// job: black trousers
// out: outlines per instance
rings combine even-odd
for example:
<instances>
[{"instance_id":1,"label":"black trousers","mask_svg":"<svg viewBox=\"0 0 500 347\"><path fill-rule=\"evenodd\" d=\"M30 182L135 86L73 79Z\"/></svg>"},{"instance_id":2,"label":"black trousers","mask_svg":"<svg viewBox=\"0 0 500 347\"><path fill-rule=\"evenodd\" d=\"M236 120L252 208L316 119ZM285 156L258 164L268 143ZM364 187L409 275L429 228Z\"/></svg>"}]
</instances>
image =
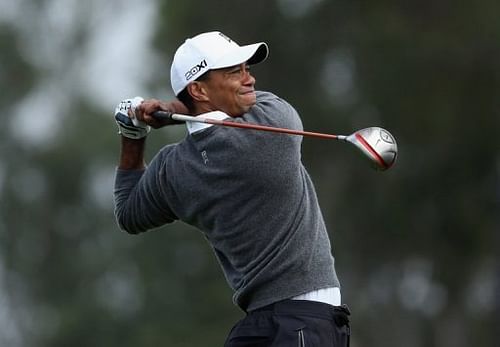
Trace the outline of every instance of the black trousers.
<instances>
[{"instance_id":1,"label":"black trousers","mask_svg":"<svg viewBox=\"0 0 500 347\"><path fill-rule=\"evenodd\" d=\"M224 347L260 347L269 346L276 347L280 346L287 347L321 347L325 346L336 347L348 347L350 338L349 313L347 306L333 306L319 302L300 300L285 300L250 312L232 328Z\"/></svg>"}]
</instances>

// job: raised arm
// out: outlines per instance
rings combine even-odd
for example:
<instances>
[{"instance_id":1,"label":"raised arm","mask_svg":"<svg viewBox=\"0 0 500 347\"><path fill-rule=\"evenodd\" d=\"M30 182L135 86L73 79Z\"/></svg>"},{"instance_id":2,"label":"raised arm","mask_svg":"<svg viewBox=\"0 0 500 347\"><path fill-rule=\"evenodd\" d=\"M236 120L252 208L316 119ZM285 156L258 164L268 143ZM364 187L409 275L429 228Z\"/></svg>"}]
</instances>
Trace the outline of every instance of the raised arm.
<instances>
[{"instance_id":1,"label":"raised arm","mask_svg":"<svg viewBox=\"0 0 500 347\"><path fill-rule=\"evenodd\" d=\"M138 233L174 221L176 217L164 201L164 197L161 196L158 187L161 182L158 167L162 165L156 160L148 169L144 157L146 138L152 127L157 128L178 123L171 120L156 120L150 114L159 110L171 112L186 112L184 105L178 101L164 102L154 99L144 100L138 97L121 101L115 110L115 119L121 135L121 144L119 161L115 181L114 197L115 201L115 215L120 228L130 233Z\"/></svg>"}]
</instances>

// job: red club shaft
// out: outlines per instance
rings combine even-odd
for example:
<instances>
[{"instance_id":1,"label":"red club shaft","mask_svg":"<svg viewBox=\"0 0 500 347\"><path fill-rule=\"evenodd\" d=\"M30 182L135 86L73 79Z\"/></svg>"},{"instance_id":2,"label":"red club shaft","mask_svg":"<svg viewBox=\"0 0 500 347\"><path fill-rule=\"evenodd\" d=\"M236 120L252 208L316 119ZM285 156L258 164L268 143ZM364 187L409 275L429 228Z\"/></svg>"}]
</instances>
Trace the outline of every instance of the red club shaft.
<instances>
[{"instance_id":1,"label":"red club shaft","mask_svg":"<svg viewBox=\"0 0 500 347\"><path fill-rule=\"evenodd\" d=\"M208 118L206 123L226 126L231 127L258 130L279 133L298 135L313 137L331 139L337 139L338 137L337 135L314 132L296 130L284 128L274 127L254 124L248 123L241 123L237 122L221 121L215 120L215 122L211 122L212 120L208 121Z\"/></svg>"},{"instance_id":2,"label":"red club shaft","mask_svg":"<svg viewBox=\"0 0 500 347\"><path fill-rule=\"evenodd\" d=\"M316 132L305 131L283 128L247 123L236 122L200 117L201 116L196 117L178 114L170 114L166 112L159 112L155 112L155 117L161 118L164 117L168 117L174 119L174 120L192 122L205 123L223 126L256 130L288 134L305 136L328 139L332 139L345 140L346 137L341 135L328 134Z\"/></svg>"}]
</instances>

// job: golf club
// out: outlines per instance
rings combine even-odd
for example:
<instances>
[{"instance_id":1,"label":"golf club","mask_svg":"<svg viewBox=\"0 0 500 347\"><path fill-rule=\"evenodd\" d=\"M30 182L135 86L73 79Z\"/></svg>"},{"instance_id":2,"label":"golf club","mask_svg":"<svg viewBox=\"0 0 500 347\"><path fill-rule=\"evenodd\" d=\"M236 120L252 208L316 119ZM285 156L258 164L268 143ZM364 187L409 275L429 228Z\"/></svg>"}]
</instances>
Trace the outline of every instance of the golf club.
<instances>
[{"instance_id":1,"label":"golf club","mask_svg":"<svg viewBox=\"0 0 500 347\"><path fill-rule=\"evenodd\" d=\"M359 130L350 135L338 135L274 127L248 123L242 123L209 118L210 113L220 113L220 111L216 111L205 114L205 116L197 116L197 117L160 111L153 112L153 116L158 119L172 119L178 121L204 123L215 125L256 130L297 135L319 138L338 140L350 143L356 146L370 161L373 168L384 171L392 167L395 162L397 155L397 144L395 138L385 129L378 127L371 127Z\"/></svg>"}]
</instances>

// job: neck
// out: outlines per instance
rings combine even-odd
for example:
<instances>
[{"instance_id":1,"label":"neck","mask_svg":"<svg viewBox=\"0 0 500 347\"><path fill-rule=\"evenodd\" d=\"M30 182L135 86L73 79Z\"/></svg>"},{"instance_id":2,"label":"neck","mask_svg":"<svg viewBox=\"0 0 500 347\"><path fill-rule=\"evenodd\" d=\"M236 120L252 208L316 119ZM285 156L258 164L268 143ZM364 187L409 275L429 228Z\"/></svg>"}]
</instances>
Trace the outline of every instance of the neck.
<instances>
[{"instance_id":1,"label":"neck","mask_svg":"<svg viewBox=\"0 0 500 347\"><path fill-rule=\"evenodd\" d=\"M208 103L204 102L199 102L201 103L195 103L193 112L192 114L196 116L197 115L213 111L216 111L217 109Z\"/></svg>"}]
</instances>

